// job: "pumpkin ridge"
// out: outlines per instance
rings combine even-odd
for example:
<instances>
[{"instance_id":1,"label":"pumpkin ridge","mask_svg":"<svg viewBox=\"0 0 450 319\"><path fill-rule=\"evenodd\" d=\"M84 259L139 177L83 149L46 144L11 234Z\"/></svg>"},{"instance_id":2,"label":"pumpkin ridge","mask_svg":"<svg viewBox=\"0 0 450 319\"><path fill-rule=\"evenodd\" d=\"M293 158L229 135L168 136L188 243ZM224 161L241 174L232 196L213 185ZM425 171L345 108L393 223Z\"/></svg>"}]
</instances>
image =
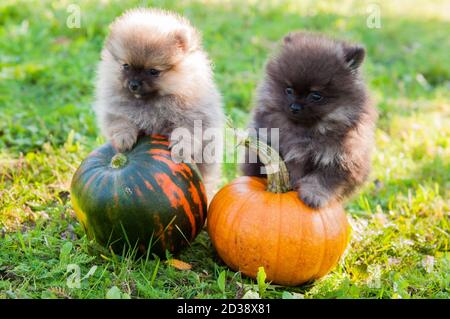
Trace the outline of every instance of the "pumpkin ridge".
<instances>
[{"instance_id":1,"label":"pumpkin ridge","mask_svg":"<svg viewBox=\"0 0 450 319\"><path fill-rule=\"evenodd\" d=\"M303 225L301 221L301 217L297 216L296 218L292 218L296 221L296 223L293 228L296 229L295 235L296 234L295 240L300 243L303 237ZM297 198L296 194L294 198L290 195L282 197L284 201L289 203L288 207L294 207L296 211L297 209L300 216L302 213L298 204ZM301 257L301 253L295 252L298 254L298 258L292 260L292 266L288 277L291 278L296 278L296 273Z\"/></svg>"},{"instance_id":2,"label":"pumpkin ridge","mask_svg":"<svg viewBox=\"0 0 450 319\"><path fill-rule=\"evenodd\" d=\"M170 237L168 240L166 237L166 233L165 228L167 227L161 219L160 215L156 214L151 205L148 209L148 214L150 214L153 222L154 228L155 228L153 232L151 245L151 249L155 250L159 250L164 253L169 243ZM137 175L143 181L141 181L145 186L149 190L153 192L157 186L153 186L151 182L154 182L153 179L148 179L151 181L147 181L139 172ZM142 200L142 205L145 207L147 204L146 198L136 199L138 200ZM162 198L158 198L155 203L154 202L155 207L159 207L161 199ZM151 174L151 171L146 173Z\"/></svg>"},{"instance_id":3,"label":"pumpkin ridge","mask_svg":"<svg viewBox=\"0 0 450 319\"><path fill-rule=\"evenodd\" d=\"M241 217L239 213L239 211L242 209L240 208L237 212L232 224L230 225L235 226L232 228L239 230L241 226L244 219L245 218L238 218L236 217ZM238 234L238 232L234 233L232 232L228 232L231 234L235 234L238 239L239 240L235 240L234 247L232 248L235 248L228 251L237 251L237 255L239 259L242 259L242 252L239 248L239 244L240 240L241 240L237 234ZM248 201L244 201L242 207L247 204ZM232 243L231 239L227 241L230 243ZM242 271L240 270L242 269L238 268L239 271Z\"/></svg>"},{"instance_id":4,"label":"pumpkin ridge","mask_svg":"<svg viewBox=\"0 0 450 319\"><path fill-rule=\"evenodd\" d=\"M164 156L157 155L153 155L153 158L166 165L172 173L172 175L177 176L174 174L178 173L184 177L185 178L193 177L192 176L192 172L189 167L184 163L180 163L177 165L173 162Z\"/></svg>"},{"instance_id":5,"label":"pumpkin ridge","mask_svg":"<svg viewBox=\"0 0 450 319\"><path fill-rule=\"evenodd\" d=\"M72 181L76 179L76 180L80 180L81 177L87 173L88 172L84 170L82 171L78 171L78 169L75 173L73 178ZM102 167L103 165L100 163L99 162L98 166L90 166L92 170L94 170ZM92 165L91 163L94 161L90 161L84 160L83 162L84 164L88 164Z\"/></svg>"},{"instance_id":6,"label":"pumpkin ridge","mask_svg":"<svg viewBox=\"0 0 450 319\"><path fill-rule=\"evenodd\" d=\"M202 202L199 194L197 189L192 181L190 181L188 190L191 195L192 201L198 206L201 220L202 222L204 219L204 214Z\"/></svg>"},{"instance_id":7,"label":"pumpkin ridge","mask_svg":"<svg viewBox=\"0 0 450 319\"><path fill-rule=\"evenodd\" d=\"M302 236L300 237L300 241L303 242L306 240L310 240L308 236L315 235L310 233L312 232L308 232L308 226L313 227L314 223L313 212L308 211L304 211L305 204L300 200L296 200L297 208L303 216L301 216L302 222L300 222L302 232ZM302 282L309 280L313 278L316 272L311 272L311 266L308 262L307 257L307 253L310 253L311 249L310 245L308 245L309 251L305 249L305 251L301 252L297 261L297 265L301 261L302 261L301 265L308 270L307 275L302 274ZM298 198L296 193L293 193L291 197ZM305 218L309 218L309 224L305 223Z\"/></svg>"},{"instance_id":8,"label":"pumpkin ridge","mask_svg":"<svg viewBox=\"0 0 450 319\"><path fill-rule=\"evenodd\" d=\"M165 136L160 134L153 134L149 137L152 139L165 140L167 140L168 137Z\"/></svg>"},{"instance_id":9,"label":"pumpkin ridge","mask_svg":"<svg viewBox=\"0 0 450 319\"><path fill-rule=\"evenodd\" d=\"M135 173L141 178L143 183L148 190L152 191L156 190L155 189L154 185L149 181L138 171ZM145 173L147 169L151 169L155 167L153 166L146 167L140 163L139 168L142 168Z\"/></svg>"},{"instance_id":10,"label":"pumpkin ridge","mask_svg":"<svg viewBox=\"0 0 450 319\"><path fill-rule=\"evenodd\" d=\"M235 216L233 216L232 222L229 224L231 229L236 229L234 226L237 220L239 221L238 217L240 216L240 212L244 206L248 205L248 204L253 197L255 197L260 194L258 193L252 193L251 195L245 198L241 199L240 204L238 209L234 210L235 212ZM231 247L233 249L229 249L231 244L235 244L230 239L231 236L236 234L236 233L229 231L228 234L228 238L224 241L228 244L227 251L231 252L236 251L236 247ZM233 263L239 272L240 271L239 266Z\"/></svg>"},{"instance_id":11,"label":"pumpkin ridge","mask_svg":"<svg viewBox=\"0 0 450 319\"><path fill-rule=\"evenodd\" d=\"M283 213L279 213L275 212L270 212L276 216L277 215L279 216L278 235L276 246L277 248L277 252L275 260L279 260L280 252L281 244L280 246L281 241L282 229L283 222L282 221ZM278 205L273 205L270 210L275 210L278 208L283 207L285 206L281 206L282 199L282 195L281 197L279 193L278 196L278 201L279 199ZM277 276L278 271L278 267L275 267L275 269L273 272L273 277L276 278Z\"/></svg>"},{"instance_id":12,"label":"pumpkin ridge","mask_svg":"<svg viewBox=\"0 0 450 319\"><path fill-rule=\"evenodd\" d=\"M295 199L299 198L297 196L297 194L293 194L294 198L295 202L297 208L301 214L308 214L308 212L302 212L303 206L302 202L295 200ZM300 222L300 226L301 234L299 242L300 242L304 241L305 233L305 227L304 223ZM301 253L300 253L296 262L297 265L299 265L301 260L304 259L304 255Z\"/></svg>"},{"instance_id":13,"label":"pumpkin ridge","mask_svg":"<svg viewBox=\"0 0 450 319\"><path fill-rule=\"evenodd\" d=\"M218 197L216 201L214 202L221 204L222 204L217 210L217 211L222 212L222 207L223 207L228 204L230 204L230 202L226 202L224 199L223 203L219 200L222 196L225 197L227 197L229 192L228 189L230 187L225 187L227 188L222 188L216 196L218 195ZM219 217L222 217L227 214L224 214L220 215L219 213ZM217 219L217 223L219 220L220 219ZM208 221L208 225L210 225L209 223ZM210 204L213 205L213 203ZM215 224L214 227L215 229ZM211 209L210 211L212 211ZM216 211L215 209L214 211ZM211 225L212 227L212 224Z\"/></svg>"},{"instance_id":14,"label":"pumpkin ridge","mask_svg":"<svg viewBox=\"0 0 450 319\"><path fill-rule=\"evenodd\" d=\"M148 181L144 180L144 183L147 188L152 191L154 190L153 186Z\"/></svg>"},{"instance_id":15,"label":"pumpkin ridge","mask_svg":"<svg viewBox=\"0 0 450 319\"><path fill-rule=\"evenodd\" d=\"M167 150L170 154L171 150L169 149L169 145L168 145L161 143L152 143L155 142L164 142L162 141L154 141L143 146L146 146L145 149L148 149L148 145L150 145L151 149L162 150ZM147 152L148 154L148 151Z\"/></svg>"},{"instance_id":16,"label":"pumpkin ridge","mask_svg":"<svg viewBox=\"0 0 450 319\"><path fill-rule=\"evenodd\" d=\"M345 241L346 232L342 233L344 234L338 234L339 241L336 247L335 252L336 250L336 255L334 259L332 264L338 263L340 255L342 255L345 249L346 244ZM332 220L332 225L340 228L345 229L345 224L344 226L341 219L340 219L338 214L333 214L328 210L326 215ZM328 272L329 269L324 270ZM327 268L331 268L330 266ZM340 211L339 214L341 213Z\"/></svg>"},{"instance_id":17,"label":"pumpkin ridge","mask_svg":"<svg viewBox=\"0 0 450 319\"><path fill-rule=\"evenodd\" d=\"M192 180L188 179L186 179L186 183L184 187L185 191L184 192L185 197L189 204L189 207L193 207L197 206L197 208L198 214L194 214L194 217L196 221L196 225L203 225L206 219L206 209L205 209L203 204L199 193L198 194L198 190ZM196 231L198 232L202 229L200 228ZM205 203L206 199L204 199ZM190 188L193 187L193 189Z\"/></svg>"},{"instance_id":18,"label":"pumpkin ridge","mask_svg":"<svg viewBox=\"0 0 450 319\"><path fill-rule=\"evenodd\" d=\"M216 225L218 221L221 216L218 212L218 214L214 214L215 211L222 212L221 208L228 203L224 201L222 203L220 200L223 195L223 194L227 195L227 189L224 187L218 192L214 198L211 203L208 211L207 212L207 217L208 221L207 226L210 231L207 232L211 234L209 235L212 236L214 232L215 234ZM223 205L219 206L216 210L216 206L221 204Z\"/></svg>"},{"instance_id":19,"label":"pumpkin ridge","mask_svg":"<svg viewBox=\"0 0 450 319\"><path fill-rule=\"evenodd\" d=\"M169 169L174 178L179 178L180 174L184 179L189 180L189 184L193 183L193 180L190 178L193 177L193 174L190 166L185 163L182 163L176 164L170 160L170 156L168 153L169 157L169 158L165 156L153 156L153 158L157 160Z\"/></svg>"},{"instance_id":20,"label":"pumpkin ridge","mask_svg":"<svg viewBox=\"0 0 450 319\"><path fill-rule=\"evenodd\" d=\"M101 179L96 186L100 188L104 188L104 186L108 184L108 176L105 174L103 174Z\"/></svg>"},{"instance_id":21,"label":"pumpkin ridge","mask_svg":"<svg viewBox=\"0 0 450 319\"><path fill-rule=\"evenodd\" d=\"M198 181L198 183L201 195L205 201L206 202L208 201L207 194L206 195L206 190L202 182Z\"/></svg>"},{"instance_id":22,"label":"pumpkin ridge","mask_svg":"<svg viewBox=\"0 0 450 319\"><path fill-rule=\"evenodd\" d=\"M320 275L324 261L327 250L328 242L326 235L327 235L326 223L324 221L322 214L319 213L318 215L320 219L322 227L322 234L321 238L323 239L323 243L322 247L323 247L320 260L318 269L314 276L312 277L316 279L321 277L320 276Z\"/></svg>"},{"instance_id":23,"label":"pumpkin ridge","mask_svg":"<svg viewBox=\"0 0 450 319\"><path fill-rule=\"evenodd\" d=\"M225 219L229 216L230 212L224 209L225 206L230 205L231 201L227 201L220 199L223 197L229 197L230 195L229 187L225 188L222 188L219 192L214 198L211 204L208 212L208 221L207 225L209 234L212 239L213 245L217 245L219 241L217 237L215 239L216 229L222 219ZM236 202L234 200L233 203L238 207L235 211L239 212L240 208L245 204L245 200L241 199ZM233 269L238 270L237 266L227 255L227 258L230 262ZM229 251L229 249L224 249L225 253ZM231 233L227 231L227 235ZM229 226L229 223L224 225ZM219 205L217 208L214 206ZM212 215L209 215L210 211ZM211 222L215 221L215 223Z\"/></svg>"},{"instance_id":24,"label":"pumpkin ridge","mask_svg":"<svg viewBox=\"0 0 450 319\"><path fill-rule=\"evenodd\" d=\"M180 163L180 165L183 165L182 168L176 166L174 167L166 165L172 162L168 161L169 160L160 161L161 159L154 156L152 158L156 160L157 164L161 165L161 169L156 169L154 165L151 166L147 165L140 165L144 171L150 169L157 171L161 171L165 172L167 167L172 174L175 180L169 177L176 186L177 182L181 177L187 181L188 179L189 182L196 181L195 179L189 179L186 174L173 174L173 170L179 171L181 169L190 169L190 167L184 163ZM194 205L193 199L185 191L180 189L176 191L178 196L182 201L184 197L187 202L182 205L184 214L188 216L191 230L192 228L192 221L187 212L185 211L188 206L190 212L190 205ZM195 221L194 230L196 235L198 229L197 224L203 225L204 221L205 210L202 204L198 206L201 210L198 214L192 214ZM150 187L155 188L150 182L145 180L140 173L137 174L143 179L146 186L149 190ZM163 188L155 181L155 182L159 187L160 190L164 192ZM169 202L173 208L179 208L179 205L175 207ZM175 165L175 163L171 164ZM166 159L166 157L163 158ZM181 172L184 173L184 171Z\"/></svg>"},{"instance_id":25,"label":"pumpkin ridge","mask_svg":"<svg viewBox=\"0 0 450 319\"><path fill-rule=\"evenodd\" d=\"M205 189L203 184L200 179L198 180L191 180L196 190L199 197L202 208L201 210L203 215L203 222L206 221L208 210L208 206L207 205L203 204L208 202L208 201Z\"/></svg>"},{"instance_id":26,"label":"pumpkin ridge","mask_svg":"<svg viewBox=\"0 0 450 319\"><path fill-rule=\"evenodd\" d=\"M135 186L134 189L135 192L139 198L142 198L143 196L143 194L139 187L140 186Z\"/></svg>"},{"instance_id":27,"label":"pumpkin ridge","mask_svg":"<svg viewBox=\"0 0 450 319\"><path fill-rule=\"evenodd\" d=\"M172 153L169 150L161 148L152 148L151 150L147 151L148 154L153 155L159 155L163 156L164 155L169 155Z\"/></svg>"},{"instance_id":28,"label":"pumpkin ridge","mask_svg":"<svg viewBox=\"0 0 450 319\"><path fill-rule=\"evenodd\" d=\"M100 175L100 171L97 171L91 175L88 179L86 183L83 187L81 191L82 192L86 192L88 188L89 188L93 181L95 179Z\"/></svg>"},{"instance_id":29,"label":"pumpkin ridge","mask_svg":"<svg viewBox=\"0 0 450 319\"><path fill-rule=\"evenodd\" d=\"M341 247L342 237L339 233L338 236L338 241L335 246L335 249L332 249L333 253L331 256L333 259L330 258L330 262L329 260L327 267L322 271L322 273L326 273L330 267L329 264L333 264L337 261L339 260L339 254L341 251ZM340 221L336 219L336 216L331 211L327 209L327 211L324 217L326 218L327 224L328 225L332 225L332 227L340 228ZM332 232L335 237L334 233L337 231L333 228L331 234ZM327 228L328 234L330 234L329 228Z\"/></svg>"},{"instance_id":30,"label":"pumpkin ridge","mask_svg":"<svg viewBox=\"0 0 450 319\"><path fill-rule=\"evenodd\" d=\"M337 252L336 261L339 262L340 257L345 251L345 249L347 245L346 239L347 235L347 231L343 232L345 233L339 234L338 233L339 238L339 242L337 246ZM345 224L345 220L340 219L338 215L339 214L330 214L334 217L335 223L336 227L342 228L343 229L348 230L348 229ZM339 212L340 215L343 212Z\"/></svg>"},{"instance_id":31,"label":"pumpkin ridge","mask_svg":"<svg viewBox=\"0 0 450 319\"><path fill-rule=\"evenodd\" d=\"M196 225L195 218L191 210L188 202L184 195L183 191L173 182L167 174L161 173L157 173L154 175L156 181L162 190L169 200L173 208L177 208L181 206L185 214L189 220L191 225L191 239L195 238L196 232ZM172 192L168 192L170 188Z\"/></svg>"},{"instance_id":32,"label":"pumpkin ridge","mask_svg":"<svg viewBox=\"0 0 450 319\"><path fill-rule=\"evenodd\" d=\"M170 145L168 141L158 140L152 140L150 144L157 145L163 145L168 146Z\"/></svg>"}]
</instances>

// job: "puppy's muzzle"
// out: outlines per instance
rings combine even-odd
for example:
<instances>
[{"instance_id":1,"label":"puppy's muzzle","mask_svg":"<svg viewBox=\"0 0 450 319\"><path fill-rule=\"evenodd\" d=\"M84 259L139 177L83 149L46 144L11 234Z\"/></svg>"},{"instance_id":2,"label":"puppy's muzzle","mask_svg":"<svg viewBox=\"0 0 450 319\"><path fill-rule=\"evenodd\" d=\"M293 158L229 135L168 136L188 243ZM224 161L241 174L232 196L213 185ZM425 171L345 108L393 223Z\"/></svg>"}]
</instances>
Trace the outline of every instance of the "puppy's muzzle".
<instances>
[{"instance_id":1,"label":"puppy's muzzle","mask_svg":"<svg viewBox=\"0 0 450 319\"><path fill-rule=\"evenodd\" d=\"M142 86L142 81L138 80L132 80L128 81L128 86L129 90L133 93L138 93L140 90Z\"/></svg>"},{"instance_id":2,"label":"puppy's muzzle","mask_svg":"<svg viewBox=\"0 0 450 319\"><path fill-rule=\"evenodd\" d=\"M304 109L304 106L300 104L296 103L292 103L290 106L290 109L293 114L297 114Z\"/></svg>"}]
</instances>

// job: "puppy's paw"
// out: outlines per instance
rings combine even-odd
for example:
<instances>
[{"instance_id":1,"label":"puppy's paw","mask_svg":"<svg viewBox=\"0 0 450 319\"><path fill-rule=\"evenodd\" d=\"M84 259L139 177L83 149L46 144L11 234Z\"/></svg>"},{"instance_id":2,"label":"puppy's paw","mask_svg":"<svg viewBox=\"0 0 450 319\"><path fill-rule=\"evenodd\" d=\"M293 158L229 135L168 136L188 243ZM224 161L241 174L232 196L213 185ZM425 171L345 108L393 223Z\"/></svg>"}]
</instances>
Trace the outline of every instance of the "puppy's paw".
<instances>
[{"instance_id":1,"label":"puppy's paw","mask_svg":"<svg viewBox=\"0 0 450 319\"><path fill-rule=\"evenodd\" d=\"M313 179L307 178L303 178L305 179L300 180L297 190L299 198L308 206L312 208L321 208L325 206L331 199L331 195L328 190L319 184Z\"/></svg>"},{"instance_id":2,"label":"puppy's paw","mask_svg":"<svg viewBox=\"0 0 450 319\"><path fill-rule=\"evenodd\" d=\"M303 189L298 191L299 198L308 206L312 208L320 208L325 206L328 201L327 197L320 194L314 193L307 189Z\"/></svg>"},{"instance_id":3,"label":"puppy's paw","mask_svg":"<svg viewBox=\"0 0 450 319\"><path fill-rule=\"evenodd\" d=\"M132 149L137 140L138 135L136 131L131 130L129 131L124 131L114 134L111 141L113 145L117 150L119 152L124 152Z\"/></svg>"}]
</instances>

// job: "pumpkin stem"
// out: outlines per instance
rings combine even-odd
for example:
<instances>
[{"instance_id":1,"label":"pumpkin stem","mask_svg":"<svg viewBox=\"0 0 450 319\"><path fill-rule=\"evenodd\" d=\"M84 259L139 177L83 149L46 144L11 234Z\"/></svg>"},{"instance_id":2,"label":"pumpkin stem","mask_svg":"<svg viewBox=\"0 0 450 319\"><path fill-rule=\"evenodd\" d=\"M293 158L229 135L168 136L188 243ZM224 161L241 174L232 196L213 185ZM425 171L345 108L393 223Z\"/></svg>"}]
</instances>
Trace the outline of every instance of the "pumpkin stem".
<instances>
[{"instance_id":1,"label":"pumpkin stem","mask_svg":"<svg viewBox=\"0 0 450 319\"><path fill-rule=\"evenodd\" d=\"M244 140L244 145L257 154L259 159L264 165L266 170L267 180L267 191L275 193L284 193L290 191L291 187L289 179L289 174L286 166L284 162L277 151L265 143L262 142L254 137L250 136Z\"/></svg>"},{"instance_id":2,"label":"pumpkin stem","mask_svg":"<svg viewBox=\"0 0 450 319\"><path fill-rule=\"evenodd\" d=\"M117 169L121 168L125 166L128 160L126 155L122 153L118 153L114 155L111 160L111 164L110 164L112 168Z\"/></svg>"}]
</instances>

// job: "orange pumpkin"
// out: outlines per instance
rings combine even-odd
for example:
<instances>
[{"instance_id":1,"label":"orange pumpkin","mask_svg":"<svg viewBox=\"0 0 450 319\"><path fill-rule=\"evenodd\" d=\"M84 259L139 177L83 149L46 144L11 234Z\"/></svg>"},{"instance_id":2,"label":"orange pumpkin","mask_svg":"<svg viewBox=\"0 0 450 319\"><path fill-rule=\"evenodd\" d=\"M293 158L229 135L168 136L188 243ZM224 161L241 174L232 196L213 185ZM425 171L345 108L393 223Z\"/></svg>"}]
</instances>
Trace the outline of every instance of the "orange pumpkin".
<instances>
[{"instance_id":1,"label":"orange pumpkin","mask_svg":"<svg viewBox=\"0 0 450 319\"><path fill-rule=\"evenodd\" d=\"M229 267L255 279L259 267L263 266L268 279L274 283L291 286L301 284L324 276L337 264L348 243L350 227L341 203L335 202L322 209L311 209L299 199L296 192L290 190L286 167L273 150L271 157L259 147L259 157L264 164L271 164L275 158L279 166L278 172L268 174L268 178L248 177L240 177L224 187L218 192L210 204L207 227L212 242L219 255ZM251 143L247 145L257 151L259 143ZM266 144L266 150L270 149Z\"/></svg>"}]
</instances>

